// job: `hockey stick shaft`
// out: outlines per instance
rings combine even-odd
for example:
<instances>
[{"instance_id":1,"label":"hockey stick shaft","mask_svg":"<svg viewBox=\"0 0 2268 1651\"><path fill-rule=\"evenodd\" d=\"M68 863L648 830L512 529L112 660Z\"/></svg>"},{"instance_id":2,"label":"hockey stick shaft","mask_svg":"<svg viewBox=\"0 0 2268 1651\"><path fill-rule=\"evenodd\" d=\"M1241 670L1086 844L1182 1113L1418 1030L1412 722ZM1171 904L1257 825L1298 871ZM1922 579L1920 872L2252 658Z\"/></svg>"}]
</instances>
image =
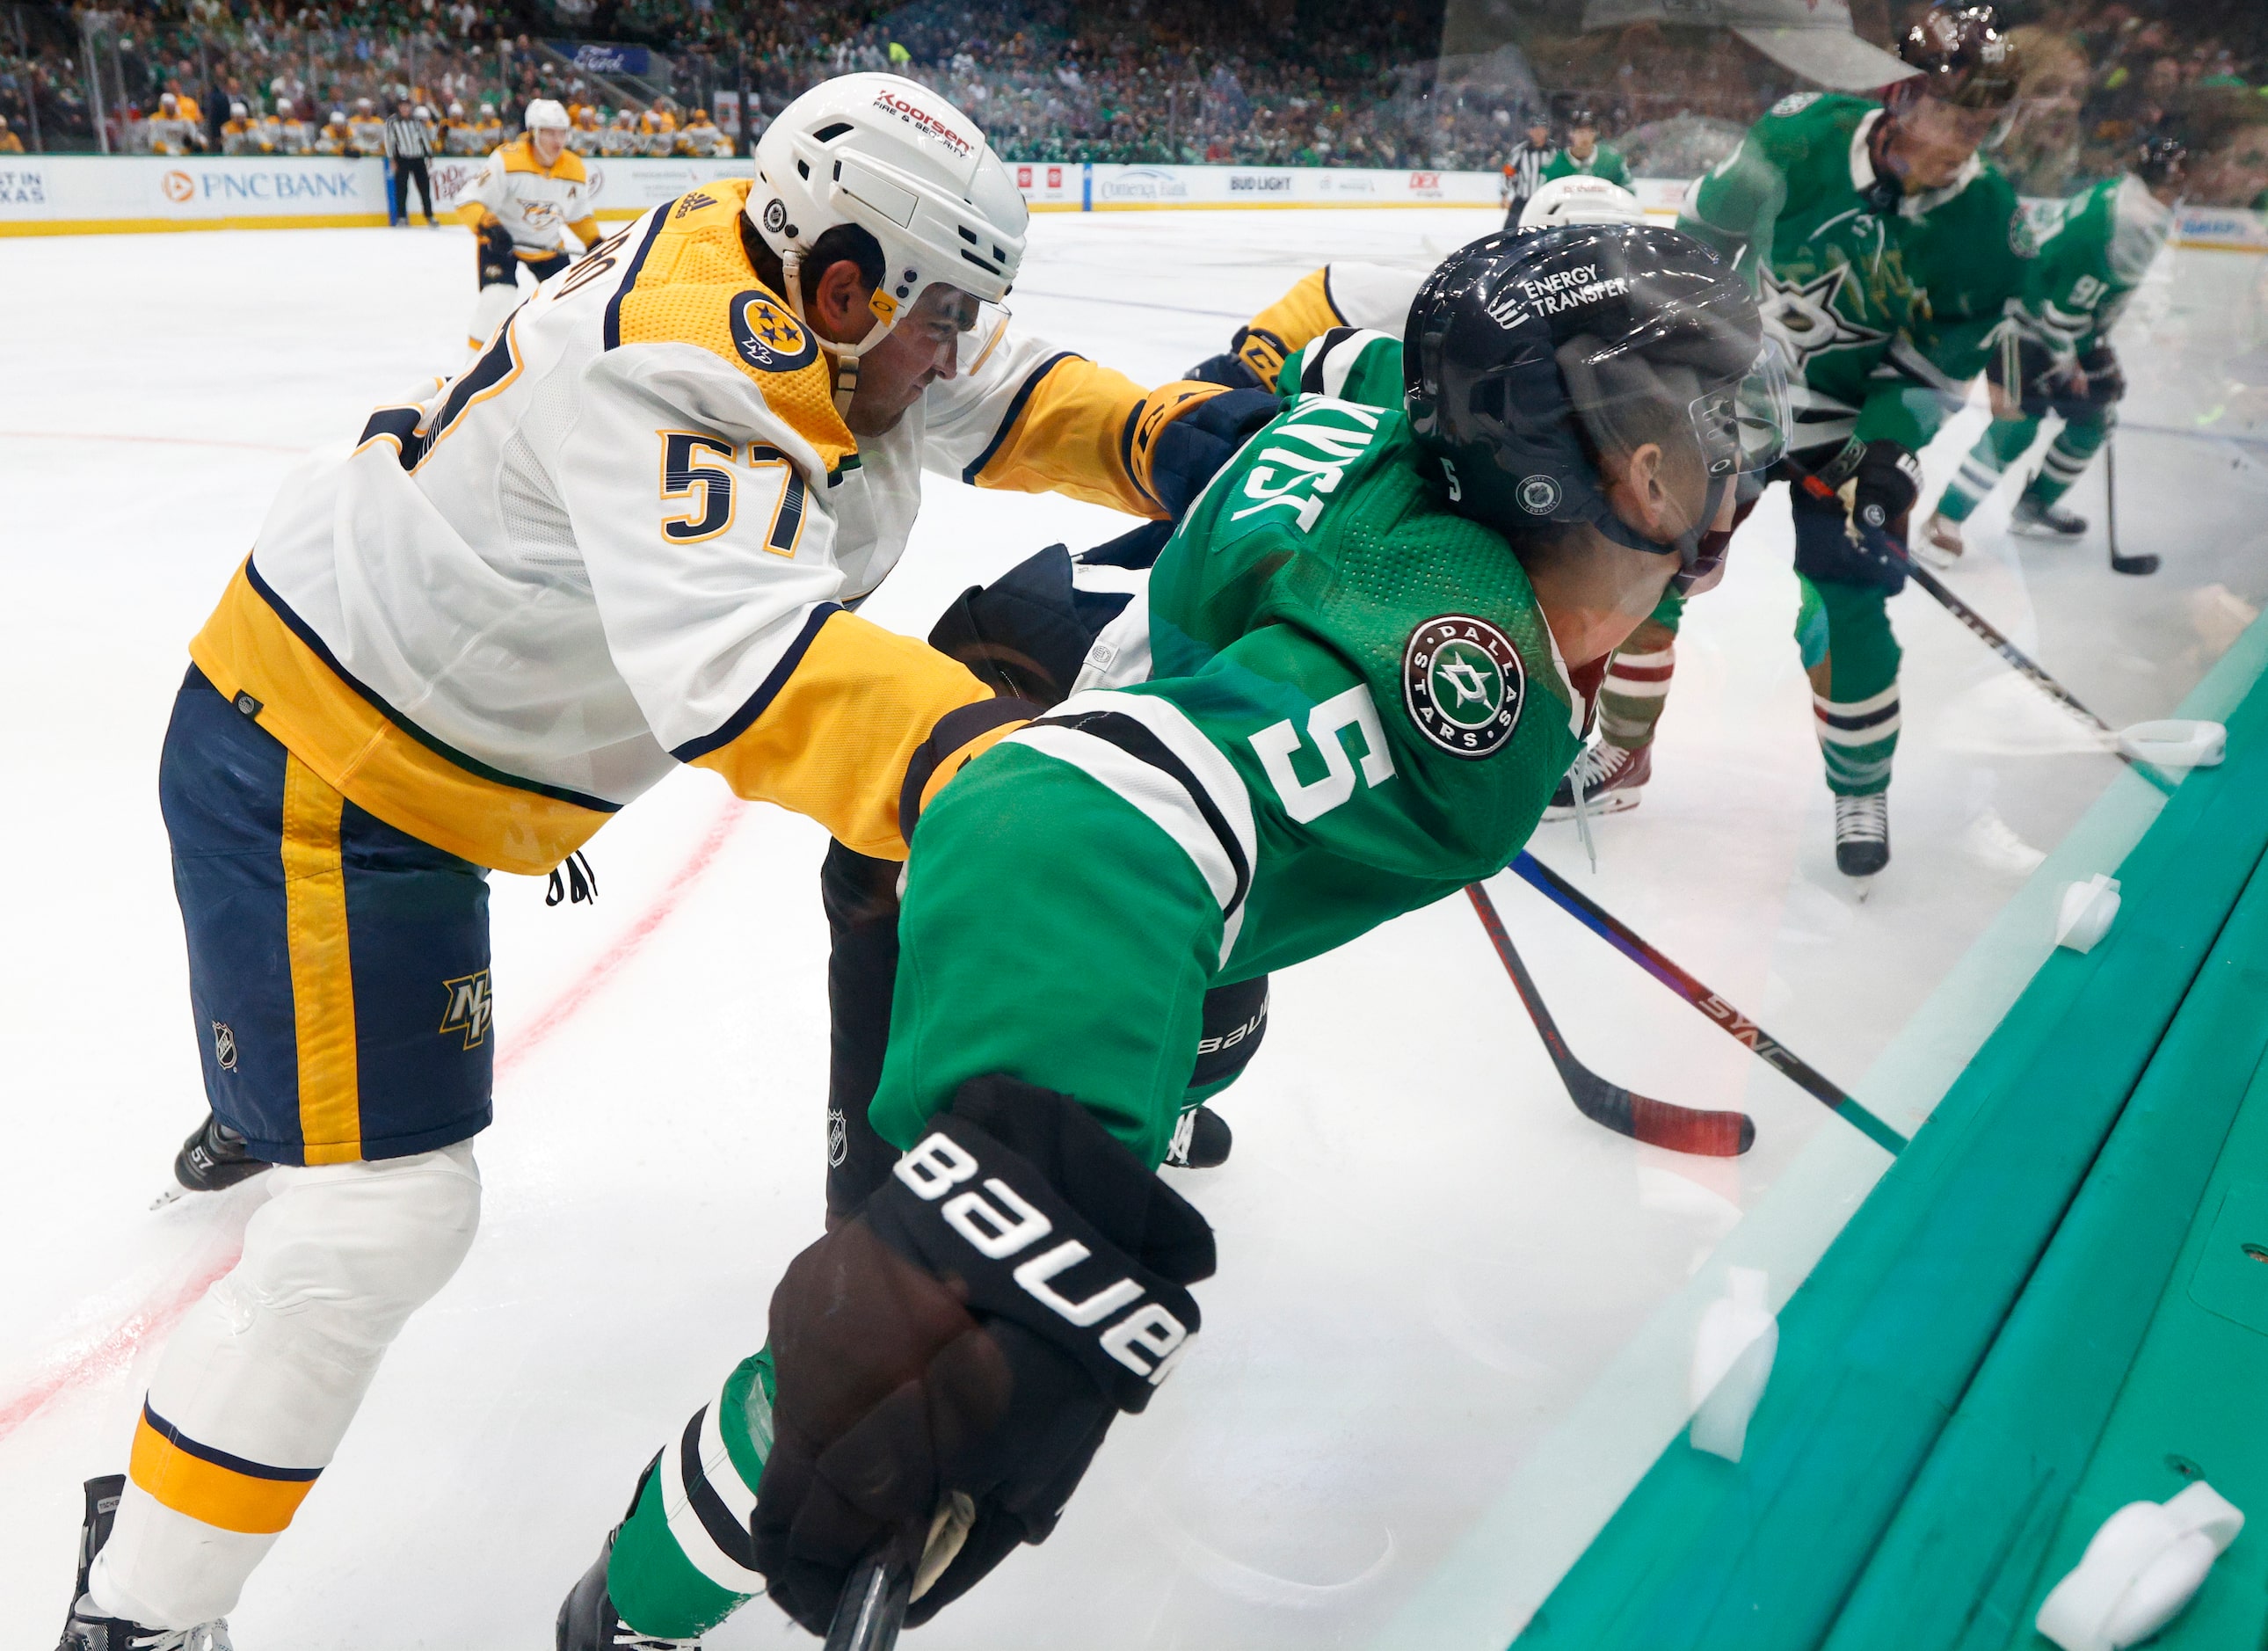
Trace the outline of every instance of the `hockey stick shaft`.
<instances>
[{"instance_id":1,"label":"hockey stick shaft","mask_svg":"<svg viewBox=\"0 0 2268 1651\"><path fill-rule=\"evenodd\" d=\"M2155 572L2160 565L2160 558L2153 553L2131 557L2122 555L2118 546L2115 454L2116 448L2115 433L2106 431L2103 452L2105 468L2105 518L2110 566L2115 572L2132 576L2144 576Z\"/></svg>"},{"instance_id":2,"label":"hockey stick shaft","mask_svg":"<svg viewBox=\"0 0 2268 1651\"><path fill-rule=\"evenodd\" d=\"M2130 755L2115 743L2117 732L2007 638L2000 631L1943 584L1933 573L1916 562L1907 564L1907 574L2018 673L2097 731L2114 739L2110 749L2159 789L2170 794L2172 785L2153 767Z\"/></svg>"},{"instance_id":3,"label":"hockey stick shaft","mask_svg":"<svg viewBox=\"0 0 2268 1651\"><path fill-rule=\"evenodd\" d=\"M1512 870L1708 1018L1723 1031L1895 1156L1910 1142L1889 1124L1766 1032L1760 1026L1529 853L1524 851L1513 862Z\"/></svg>"},{"instance_id":4,"label":"hockey stick shaft","mask_svg":"<svg viewBox=\"0 0 2268 1651\"><path fill-rule=\"evenodd\" d=\"M1640 1142L1695 1155L1734 1156L1748 1150L1754 1139L1753 1121L1737 1112L1698 1110L1656 1101L1609 1083L1588 1070L1575 1056L1558 1030L1486 890L1476 882L1466 891L1577 1109L1594 1122Z\"/></svg>"},{"instance_id":5,"label":"hockey stick shaft","mask_svg":"<svg viewBox=\"0 0 2268 1651\"><path fill-rule=\"evenodd\" d=\"M912 1569L905 1562L896 1543L882 1544L866 1555L852 1571L843 1589L824 1643L824 1651L891 1651L896 1644L910 1600Z\"/></svg>"}]
</instances>

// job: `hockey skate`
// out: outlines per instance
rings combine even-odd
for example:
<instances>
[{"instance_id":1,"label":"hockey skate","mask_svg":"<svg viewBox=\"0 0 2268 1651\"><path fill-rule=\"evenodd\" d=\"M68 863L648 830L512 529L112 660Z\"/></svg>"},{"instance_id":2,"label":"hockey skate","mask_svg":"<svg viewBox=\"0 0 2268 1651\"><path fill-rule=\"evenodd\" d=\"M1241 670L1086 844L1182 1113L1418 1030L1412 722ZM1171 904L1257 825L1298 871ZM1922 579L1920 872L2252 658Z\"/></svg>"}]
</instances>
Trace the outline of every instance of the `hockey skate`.
<instances>
[{"instance_id":1,"label":"hockey skate","mask_svg":"<svg viewBox=\"0 0 2268 1651\"><path fill-rule=\"evenodd\" d=\"M1179 1117L1162 1167L1206 1168L1216 1168L1226 1161L1232 1146L1232 1132L1225 1119L1206 1106L1201 1105L1184 1110Z\"/></svg>"},{"instance_id":2,"label":"hockey skate","mask_svg":"<svg viewBox=\"0 0 2268 1651\"><path fill-rule=\"evenodd\" d=\"M1845 875L1858 880L1870 879L1883 869L1890 856L1886 792L1859 796L1837 796L1835 800L1835 849L1837 869Z\"/></svg>"},{"instance_id":3,"label":"hockey skate","mask_svg":"<svg viewBox=\"0 0 2268 1651\"><path fill-rule=\"evenodd\" d=\"M85 1482L85 1507L73 1602L57 1651L233 1651L225 1619L180 1630L153 1629L101 1614L88 1595L88 1581L93 1560L108 1539L125 1484L124 1475L107 1475Z\"/></svg>"},{"instance_id":4,"label":"hockey skate","mask_svg":"<svg viewBox=\"0 0 2268 1651\"><path fill-rule=\"evenodd\" d=\"M1940 571L1953 569L1965 552L1965 543L1960 523L1933 512L1912 548L1926 564Z\"/></svg>"},{"instance_id":5,"label":"hockey skate","mask_svg":"<svg viewBox=\"0 0 2268 1651\"><path fill-rule=\"evenodd\" d=\"M2055 504L2041 505L2029 492L2020 498L2011 515L2010 531L2029 537L2052 538L2076 538L2088 532L2088 520Z\"/></svg>"},{"instance_id":6,"label":"hockey skate","mask_svg":"<svg viewBox=\"0 0 2268 1651\"><path fill-rule=\"evenodd\" d=\"M666 1640L641 1635L620 1621L608 1592L608 1572L615 1533L610 1532L594 1565L578 1581L561 1607L556 1623L556 1651L701 1651L699 1639Z\"/></svg>"},{"instance_id":7,"label":"hockey skate","mask_svg":"<svg viewBox=\"0 0 2268 1651\"><path fill-rule=\"evenodd\" d=\"M1585 809L1594 815L1620 812L1637 807L1642 789L1650 778L1650 743L1631 751L1601 741L1586 748L1561 780L1542 817L1547 822L1570 820L1576 816L1575 785L1579 779L1582 786Z\"/></svg>"}]
</instances>

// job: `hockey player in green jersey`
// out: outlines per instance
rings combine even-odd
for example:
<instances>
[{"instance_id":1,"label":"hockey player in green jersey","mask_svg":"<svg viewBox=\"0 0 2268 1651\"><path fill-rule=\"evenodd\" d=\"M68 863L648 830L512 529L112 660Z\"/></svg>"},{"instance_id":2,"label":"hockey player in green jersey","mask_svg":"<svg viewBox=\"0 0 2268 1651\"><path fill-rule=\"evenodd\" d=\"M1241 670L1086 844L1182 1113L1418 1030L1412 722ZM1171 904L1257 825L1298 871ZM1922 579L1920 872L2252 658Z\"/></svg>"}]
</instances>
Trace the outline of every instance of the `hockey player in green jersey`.
<instances>
[{"instance_id":1,"label":"hockey player in green jersey","mask_svg":"<svg viewBox=\"0 0 2268 1651\"><path fill-rule=\"evenodd\" d=\"M1587 110L1579 110L1570 117L1567 145L1550 158L1542 171L1543 182L1574 176L1594 176L1626 189L1631 185L1629 168L1621 152L1600 144L1598 119Z\"/></svg>"},{"instance_id":2,"label":"hockey player in green jersey","mask_svg":"<svg viewBox=\"0 0 2268 1651\"><path fill-rule=\"evenodd\" d=\"M757 1591L823 1630L854 1562L887 1541L919 1554L913 1622L962 1594L1018 1544L1048 1536L1118 1411L1140 1411L1199 1325L1189 1287L1214 1270L1204 1220L1154 1176L1186 1090L1205 991L1319 954L1504 866L1525 842L1582 735L1602 661L1671 583L1703 580L1721 556L1739 475L1775 457L1783 426L1767 383L1744 394L1763 341L1752 296L1709 252L1672 230L1614 225L1489 238L1454 254L1418 296L1403 341L1336 328L1292 357L1281 380L1289 406L1211 480L1124 611L1100 634L1072 696L1050 710L997 701L1000 741L955 772L909 778L902 809L914 833L900 928L902 951L874 1125L905 1153L856 1214L792 1263L771 1301L769 1341L647 1470L625 1521L561 1611L561 1650L692 1642Z\"/></svg>"},{"instance_id":3,"label":"hockey player in green jersey","mask_svg":"<svg viewBox=\"0 0 2268 1651\"><path fill-rule=\"evenodd\" d=\"M1877 394L1894 343L1918 335L1949 359L1976 350L2021 284L2021 266L2029 249L2014 189L1976 155L2013 100L2017 64L1988 7L1931 11L1900 44L1914 75L1892 85L1884 101L1805 92L1781 100L1695 189L1679 226L1721 251L1756 285L1768 334L1786 350L1794 417L1792 453L1780 475L1789 483L1804 601L1798 625L1835 812L1837 866L1856 879L1875 874L1889 859L1887 794L1899 723L1898 648L1884 604L1904 583L1906 520L1919 484L1909 397ZM1680 611L1672 600L1635 634L1610 670L1602 704L1603 737L1567 777L1553 811L1570 814L1595 794L1605 809L1631 806L1650 772L1650 744L1668 694Z\"/></svg>"},{"instance_id":4,"label":"hockey player in green jersey","mask_svg":"<svg viewBox=\"0 0 2268 1651\"><path fill-rule=\"evenodd\" d=\"M1926 542L1950 557L1962 553L1961 526L1998 483L2006 468L2029 451L2048 413L2058 414L2062 424L2013 511L2012 529L2022 534L2073 537L2086 532L2087 522L2058 504L2108 438L2125 383L2109 335L2169 235L2186 178L2186 150L2176 140L2152 133L2136 145L2126 171L2058 204L2041 226L2041 246L2016 325L2004 333L1987 370L1993 382L1996 417L1948 486L1926 528Z\"/></svg>"}]
</instances>

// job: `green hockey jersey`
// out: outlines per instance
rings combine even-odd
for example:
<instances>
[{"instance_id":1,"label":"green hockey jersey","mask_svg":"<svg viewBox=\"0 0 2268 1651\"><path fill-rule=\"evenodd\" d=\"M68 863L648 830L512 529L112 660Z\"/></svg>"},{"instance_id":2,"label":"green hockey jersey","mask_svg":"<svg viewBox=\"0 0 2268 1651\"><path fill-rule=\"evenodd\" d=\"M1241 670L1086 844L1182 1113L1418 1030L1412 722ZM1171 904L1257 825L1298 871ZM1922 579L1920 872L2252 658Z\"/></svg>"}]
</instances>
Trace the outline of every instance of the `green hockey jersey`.
<instances>
[{"instance_id":1,"label":"green hockey jersey","mask_svg":"<svg viewBox=\"0 0 2268 1651\"><path fill-rule=\"evenodd\" d=\"M2172 210L2154 198L2139 179L2125 175L2099 183L2066 200L2053 203L2036 213L2034 227L2041 246L2023 299L2023 321L2029 328L2059 357L2080 354L2109 334L2169 236L2174 223Z\"/></svg>"},{"instance_id":2,"label":"green hockey jersey","mask_svg":"<svg viewBox=\"0 0 2268 1651\"><path fill-rule=\"evenodd\" d=\"M927 809L912 841L901 927L902 962L889 1056L872 1117L883 1136L903 1146L965 1079L1005 1071L1076 1095L1152 1163L1162 1157L1189 1074L1204 990L1308 959L1501 868L1521 850L1580 745L1586 714L1521 566L1503 537L1448 510L1399 408L1363 402L1400 399L1400 343L1336 328L1291 358L1283 378L1287 409L1246 444L1191 507L1130 608L1095 646L1080 692L968 765Z\"/></svg>"},{"instance_id":3,"label":"green hockey jersey","mask_svg":"<svg viewBox=\"0 0 2268 1651\"><path fill-rule=\"evenodd\" d=\"M1901 334L1917 337L1924 352L1969 348L1997 321L2007 301L2021 292L2029 248L2014 192L2000 175L1975 160L1942 188L1900 197L1887 216L1872 210L1867 195L1878 181L1868 140L1884 112L1878 103L1853 96L1806 92L1784 99L1754 124L1740 148L1699 182L1678 225L1731 257L1756 285L1766 327L1789 354L1797 449L1814 448L1848 439L1874 385L1870 381Z\"/></svg>"},{"instance_id":4,"label":"green hockey jersey","mask_svg":"<svg viewBox=\"0 0 2268 1651\"><path fill-rule=\"evenodd\" d=\"M1615 150L1600 144L1587 159L1579 159L1565 148L1556 152L1542 170L1541 180L1546 182L1570 176L1594 176L1625 188L1631 188L1631 175L1625 158Z\"/></svg>"}]
</instances>

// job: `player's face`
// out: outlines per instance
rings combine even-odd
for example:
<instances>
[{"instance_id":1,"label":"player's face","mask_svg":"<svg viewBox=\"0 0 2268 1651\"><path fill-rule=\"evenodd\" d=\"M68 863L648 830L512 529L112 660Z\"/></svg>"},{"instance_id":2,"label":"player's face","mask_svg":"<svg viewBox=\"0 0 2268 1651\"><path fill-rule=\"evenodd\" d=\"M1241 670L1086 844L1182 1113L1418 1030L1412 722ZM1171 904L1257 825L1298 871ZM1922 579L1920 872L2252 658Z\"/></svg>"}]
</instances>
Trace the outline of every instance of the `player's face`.
<instances>
[{"instance_id":1,"label":"player's face","mask_svg":"<svg viewBox=\"0 0 2268 1651\"><path fill-rule=\"evenodd\" d=\"M887 432L934 380L954 376L961 335L975 324L979 306L976 298L944 284L932 284L878 344L860 357L858 381L846 420L855 435L873 436Z\"/></svg>"},{"instance_id":2,"label":"player's face","mask_svg":"<svg viewBox=\"0 0 2268 1651\"><path fill-rule=\"evenodd\" d=\"M1939 188L1950 182L1998 125L2001 111L1961 107L1925 94L1913 99L1897 112L1887 153L1888 163L1911 190Z\"/></svg>"},{"instance_id":3,"label":"player's face","mask_svg":"<svg viewBox=\"0 0 2268 1651\"><path fill-rule=\"evenodd\" d=\"M542 128L535 130L533 136L533 145L537 158L547 166L556 162L565 145L567 135L564 131L556 128Z\"/></svg>"},{"instance_id":4,"label":"player's face","mask_svg":"<svg viewBox=\"0 0 2268 1651\"><path fill-rule=\"evenodd\" d=\"M1598 135L1594 128L1576 128L1570 132L1570 150L1577 158L1587 158L1594 150Z\"/></svg>"}]
</instances>

